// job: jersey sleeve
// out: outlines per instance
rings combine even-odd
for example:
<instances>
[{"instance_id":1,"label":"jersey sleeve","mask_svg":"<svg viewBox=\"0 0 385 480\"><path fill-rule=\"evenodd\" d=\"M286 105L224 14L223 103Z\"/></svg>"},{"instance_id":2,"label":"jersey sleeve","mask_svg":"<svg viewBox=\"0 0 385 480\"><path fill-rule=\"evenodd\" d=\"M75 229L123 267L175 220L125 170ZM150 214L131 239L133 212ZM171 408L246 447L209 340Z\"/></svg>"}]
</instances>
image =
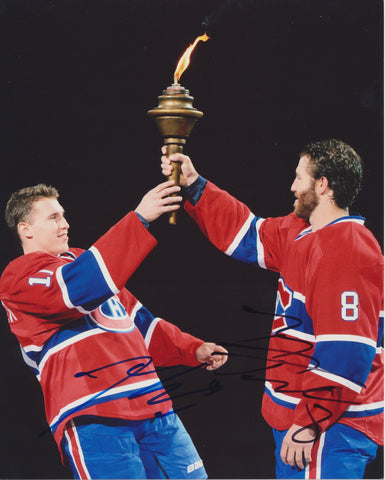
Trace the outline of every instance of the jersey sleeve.
<instances>
[{"instance_id":1,"label":"jersey sleeve","mask_svg":"<svg viewBox=\"0 0 385 480\"><path fill-rule=\"evenodd\" d=\"M127 289L123 289L120 295L126 307L130 312L136 326L140 330L155 366L173 366L177 365L196 366L201 364L196 358L195 354L198 347L204 343L202 340L187 333L182 331L176 326L159 317L156 317L131 294Z\"/></svg>"},{"instance_id":2,"label":"jersey sleeve","mask_svg":"<svg viewBox=\"0 0 385 480\"><path fill-rule=\"evenodd\" d=\"M148 232L134 212L130 212L88 249L75 258L65 259L41 252L35 252L18 258L6 270L1 281L1 299L9 308L37 315L41 318L56 321L61 318L66 318L70 309L72 317L76 310L80 316L93 310L122 289L131 275L156 244L154 237ZM81 252L77 248L76 253Z\"/></svg>"},{"instance_id":3,"label":"jersey sleeve","mask_svg":"<svg viewBox=\"0 0 385 480\"><path fill-rule=\"evenodd\" d=\"M182 331L176 326L160 318L154 329L154 332L149 345L149 350L156 366L171 366L176 365L197 366L202 364L196 358L195 352L204 342L198 338L192 335Z\"/></svg>"},{"instance_id":4,"label":"jersey sleeve","mask_svg":"<svg viewBox=\"0 0 385 480\"><path fill-rule=\"evenodd\" d=\"M120 291L125 285L128 279L134 272L149 252L156 245L156 241L143 225L135 213L131 212L115 225L92 246L73 262L65 265L57 270L56 277L62 291L64 300L68 308L76 308L83 312L88 312L93 310L107 299Z\"/></svg>"},{"instance_id":5,"label":"jersey sleeve","mask_svg":"<svg viewBox=\"0 0 385 480\"><path fill-rule=\"evenodd\" d=\"M306 302L308 312L313 320L315 340L315 347L308 369L304 374L302 386L303 396L295 411L294 423L303 426L314 423L323 431L338 420L348 407L360 404L360 396L364 393L377 351L380 313L382 309L383 275L383 259L378 255L378 262L372 263L373 259L361 259L349 249L344 249L343 242L339 245L334 245L335 254L326 258L322 256L320 261L314 260L313 271L310 276Z\"/></svg>"},{"instance_id":6,"label":"jersey sleeve","mask_svg":"<svg viewBox=\"0 0 385 480\"><path fill-rule=\"evenodd\" d=\"M290 233L299 231L307 226L305 222L291 214L287 216L267 219L255 216L245 204L237 200L227 192L219 188L208 180L205 188L196 205L187 201L184 208L197 224L205 236L220 250L226 254L240 261L279 272L287 238Z\"/></svg>"}]
</instances>

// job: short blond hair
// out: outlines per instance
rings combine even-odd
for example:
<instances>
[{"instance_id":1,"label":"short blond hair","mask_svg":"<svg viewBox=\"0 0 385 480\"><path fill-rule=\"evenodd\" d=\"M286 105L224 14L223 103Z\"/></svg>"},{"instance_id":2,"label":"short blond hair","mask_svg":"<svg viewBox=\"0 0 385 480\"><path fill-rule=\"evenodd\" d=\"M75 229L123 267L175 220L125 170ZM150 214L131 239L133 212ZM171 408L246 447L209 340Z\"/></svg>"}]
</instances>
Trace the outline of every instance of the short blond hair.
<instances>
[{"instance_id":1,"label":"short blond hair","mask_svg":"<svg viewBox=\"0 0 385 480\"><path fill-rule=\"evenodd\" d=\"M42 184L23 188L13 193L7 203L5 213L5 219L8 226L14 233L17 233L17 227L20 222L27 221L32 211L33 205L34 202L42 198L59 198L59 194L56 188Z\"/></svg>"}]
</instances>

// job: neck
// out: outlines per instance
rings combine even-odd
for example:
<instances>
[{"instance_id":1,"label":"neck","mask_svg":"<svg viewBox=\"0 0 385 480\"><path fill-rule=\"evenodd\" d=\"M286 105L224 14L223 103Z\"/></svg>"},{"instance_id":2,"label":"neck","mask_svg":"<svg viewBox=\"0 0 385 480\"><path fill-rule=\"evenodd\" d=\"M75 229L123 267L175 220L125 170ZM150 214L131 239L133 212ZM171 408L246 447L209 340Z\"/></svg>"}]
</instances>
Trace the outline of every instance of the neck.
<instances>
[{"instance_id":1,"label":"neck","mask_svg":"<svg viewBox=\"0 0 385 480\"><path fill-rule=\"evenodd\" d=\"M349 211L348 208L344 209L338 207L334 205L325 205L319 204L314 210L309 218L309 222L311 226L313 231L319 230L332 222L338 219L349 215Z\"/></svg>"},{"instance_id":2,"label":"neck","mask_svg":"<svg viewBox=\"0 0 385 480\"><path fill-rule=\"evenodd\" d=\"M34 246L23 243L22 246L23 254L27 254L36 252L40 252L54 255L58 256L65 252L66 250L62 252L58 253L53 253Z\"/></svg>"}]
</instances>

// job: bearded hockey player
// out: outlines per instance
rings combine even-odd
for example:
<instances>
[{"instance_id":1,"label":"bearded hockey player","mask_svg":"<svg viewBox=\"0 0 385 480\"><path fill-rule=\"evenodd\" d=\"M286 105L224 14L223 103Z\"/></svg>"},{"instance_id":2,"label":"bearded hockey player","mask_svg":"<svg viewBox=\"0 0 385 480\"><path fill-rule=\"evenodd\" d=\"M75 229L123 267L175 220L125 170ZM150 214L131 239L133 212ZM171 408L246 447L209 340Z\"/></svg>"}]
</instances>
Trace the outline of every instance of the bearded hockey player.
<instances>
[{"instance_id":1,"label":"bearded hockey player","mask_svg":"<svg viewBox=\"0 0 385 480\"><path fill-rule=\"evenodd\" d=\"M276 306L267 361L265 389L262 405L262 414L273 430L276 446L276 473L278 478L362 478L367 464L375 458L378 445L383 445L383 351L381 345L383 334L383 256L378 243L371 232L364 225L364 218L358 215L350 215L349 208L359 192L362 176L362 159L350 146L339 140L332 139L308 144L301 153L291 190L295 196L294 212L279 218L262 218L254 215L247 206L213 184L199 176L189 157L179 154L162 157L162 171L167 176L172 173L172 162L180 162L182 171L181 185L187 187L186 210L213 244L229 256L257 267L272 270L279 273Z\"/></svg>"}]
</instances>

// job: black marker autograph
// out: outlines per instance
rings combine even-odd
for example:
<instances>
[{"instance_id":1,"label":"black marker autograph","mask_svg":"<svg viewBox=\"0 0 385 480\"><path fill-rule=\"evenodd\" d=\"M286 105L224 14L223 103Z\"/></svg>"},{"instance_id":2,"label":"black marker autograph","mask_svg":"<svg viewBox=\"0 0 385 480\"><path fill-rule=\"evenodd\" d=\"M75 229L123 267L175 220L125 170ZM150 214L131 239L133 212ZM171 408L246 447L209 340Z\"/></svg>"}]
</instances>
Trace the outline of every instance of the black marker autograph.
<instances>
[{"instance_id":1,"label":"black marker autograph","mask_svg":"<svg viewBox=\"0 0 385 480\"><path fill-rule=\"evenodd\" d=\"M152 393L156 394L146 401L150 405L160 404L169 400L173 400L185 397L190 397L195 394L201 394L208 396L218 393L224 389L223 385L215 378L211 380L205 387L195 389L185 392L180 391L184 384L180 379L190 373L199 369L205 368L208 364L203 363L199 366L191 367L165 377L154 385L142 388L136 392L128 393L125 398L134 399ZM151 369L147 369L152 362L152 356L141 356L137 357L133 357L86 371L81 371L74 374L74 378L88 377L96 380L102 372L117 365L134 363L126 371L126 375L102 391L97 393L80 406L78 411L83 410L89 406L93 405L98 399L113 389L126 382L129 378L149 375L155 373L166 372L181 366L157 367L157 370ZM155 417L168 415L197 406L197 403L190 403L173 409L167 413L156 412ZM48 429L41 432L38 436L42 436L52 430ZM170 392L175 394L171 397Z\"/></svg>"},{"instance_id":2,"label":"black marker autograph","mask_svg":"<svg viewBox=\"0 0 385 480\"><path fill-rule=\"evenodd\" d=\"M223 346L228 348L230 353L230 357L248 358L260 360L269 360L273 365L234 372L214 371L215 376L238 375L241 380L269 382L275 385L275 391L281 393L301 393L303 397L308 399L339 403L345 403L349 405L359 404L359 402L338 398L338 392L342 390L342 387L331 385L306 389L307 390L289 389L289 381L268 378L268 375L258 376L258 372L270 370L285 365L298 366L300 369L295 373L299 374L319 368L320 362L313 356L306 353L313 349L313 343L305 340L286 335L284 331L300 326L302 322L301 318L283 314L279 315L294 321L292 325L280 329L274 336L296 344L298 348L290 351L268 348L266 346L248 345L252 342L271 339L271 336L257 337L253 339L248 339L238 342L220 342ZM297 437L302 431L308 428L315 428L317 433L321 430L319 425L333 416L333 412L324 406L318 403L313 403L314 410L320 414L320 418L316 418L306 404L306 409L310 422L293 433L292 440L298 443L310 443L307 441L299 440ZM263 312L255 309L249 306L243 306L243 310L249 313L272 316L277 315L267 312ZM303 363L299 363L292 360L293 356L306 359L309 364L311 360L313 366L304 368ZM258 355L247 353L256 350L263 351L266 355ZM242 353L237 353L231 352L232 348L244 350ZM310 442L312 443L318 440L319 434ZM361 387L366 388L364 384L358 382L354 379ZM328 393L331 397L322 396L322 393ZM347 377L342 377L350 381L352 380ZM267 358L267 354L271 354Z\"/></svg>"},{"instance_id":3,"label":"black marker autograph","mask_svg":"<svg viewBox=\"0 0 385 480\"><path fill-rule=\"evenodd\" d=\"M270 378L266 375L258 376L258 372L264 372L281 366L285 364L300 367L297 375L318 367L321 363L309 353L313 347L313 343L305 340L292 337L285 334L286 330L300 326L302 322L301 318L280 314L280 316L293 320L295 324L281 329L273 335L297 344L297 349L290 351L269 348L265 346L251 345L249 343L269 340L271 335L242 340L235 342L217 342L229 349L229 358L237 357L265 361L262 367L238 371L214 371L214 376L239 376L241 380L250 381L268 381L275 385L275 391L282 393L301 393L305 398L340 403L355 404L338 398L325 398L319 394L328 393L333 396L341 388L333 385L303 390L289 389L289 382ZM223 385L216 379L211 380L207 386L185 392L180 391L183 386L182 378L189 373L198 369L204 368L206 363L195 367L188 368L164 378L158 387L151 386L129 394L126 398L132 399L152 393L156 393L146 402L151 405L190 396L194 394L212 395L224 389ZM132 366L127 367L125 376L103 391L97 394L88 401L86 405L82 405L82 409L93 403L99 397L133 377L138 377L160 372L165 372L176 367L157 367L157 370L147 368L152 362L151 356L140 356L126 359L94 369L75 373L74 378L85 377L96 378L104 371L117 365L125 363ZM292 435L292 440L299 443L309 443L296 438L304 429L312 427L319 431L319 424L331 418L333 412L317 402L312 405L322 416L316 419L306 404L307 412L310 420L308 425L302 427ZM276 313L263 312L248 306L242 306L243 310L252 314L274 316ZM304 364L293 361L293 356L306 359L309 364L312 360L313 367L303 369ZM172 411L173 412L184 410L195 407L198 403L190 403ZM266 360L274 364L266 367ZM240 349L242 353L236 353L234 349ZM260 350L264 355L254 353ZM318 437L311 442L317 441ZM268 353L273 355L267 357Z\"/></svg>"},{"instance_id":4,"label":"black marker autograph","mask_svg":"<svg viewBox=\"0 0 385 480\"><path fill-rule=\"evenodd\" d=\"M206 396L214 394L220 391L224 388L217 379L211 380L207 386L203 388L192 390L174 395L170 398L170 392L176 392L183 386L183 382L179 381L175 381L178 377L182 377L195 370L204 368L207 364L202 364L195 367L191 367L182 371L162 379L162 383L155 391L161 391L147 401L148 405L153 405L178 398L189 396L193 394L202 393ZM98 378L96 374L106 370L117 365L125 363L134 363L126 372L127 375L103 391L91 398L89 401L91 403L99 397L121 384L130 378L135 377L144 376L155 373L172 369L176 367L160 367L156 370L146 369L152 362L152 356L141 356L126 359L91 370L82 372L78 372L73 376L77 378L85 376L92 378ZM148 394L154 392L153 387L149 386L141 389L141 390L127 395L127 398L134 399ZM196 404L190 404L178 409L178 411L196 406ZM174 383L166 383L172 381Z\"/></svg>"}]
</instances>

